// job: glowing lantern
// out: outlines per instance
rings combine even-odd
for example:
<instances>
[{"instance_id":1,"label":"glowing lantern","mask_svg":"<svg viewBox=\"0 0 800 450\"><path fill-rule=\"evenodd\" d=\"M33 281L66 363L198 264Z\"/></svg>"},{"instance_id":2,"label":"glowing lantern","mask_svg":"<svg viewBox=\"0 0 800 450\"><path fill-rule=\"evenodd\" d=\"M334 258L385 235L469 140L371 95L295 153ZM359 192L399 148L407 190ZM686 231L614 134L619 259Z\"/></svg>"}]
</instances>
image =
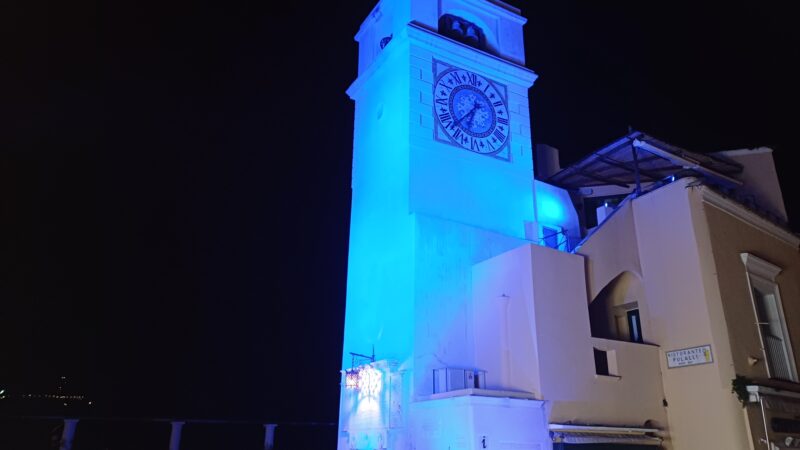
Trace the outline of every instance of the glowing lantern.
<instances>
[{"instance_id":1,"label":"glowing lantern","mask_svg":"<svg viewBox=\"0 0 800 450\"><path fill-rule=\"evenodd\" d=\"M376 396L380 391L382 387L382 376L381 372L375 369L371 365L366 365L361 368L359 372L359 388L363 396Z\"/></svg>"},{"instance_id":2,"label":"glowing lantern","mask_svg":"<svg viewBox=\"0 0 800 450\"><path fill-rule=\"evenodd\" d=\"M345 387L348 389L352 389L357 390L359 387L359 382L360 370L353 368L355 369L350 369L346 370L345 377Z\"/></svg>"}]
</instances>

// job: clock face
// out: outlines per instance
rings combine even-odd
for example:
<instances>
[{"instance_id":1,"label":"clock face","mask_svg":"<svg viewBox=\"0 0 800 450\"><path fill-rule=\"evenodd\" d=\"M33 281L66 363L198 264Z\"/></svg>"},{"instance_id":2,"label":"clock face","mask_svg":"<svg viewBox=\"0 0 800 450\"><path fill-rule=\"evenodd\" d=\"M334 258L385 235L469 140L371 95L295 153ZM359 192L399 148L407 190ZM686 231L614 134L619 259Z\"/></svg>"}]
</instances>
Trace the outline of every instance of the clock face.
<instances>
[{"instance_id":1,"label":"clock face","mask_svg":"<svg viewBox=\"0 0 800 450\"><path fill-rule=\"evenodd\" d=\"M507 145L510 133L508 111L504 86L489 80L483 76L461 69L448 66L443 72L438 73L434 87L434 113L437 123L437 136L445 137L448 142L474 152L508 159Z\"/></svg>"}]
</instances>

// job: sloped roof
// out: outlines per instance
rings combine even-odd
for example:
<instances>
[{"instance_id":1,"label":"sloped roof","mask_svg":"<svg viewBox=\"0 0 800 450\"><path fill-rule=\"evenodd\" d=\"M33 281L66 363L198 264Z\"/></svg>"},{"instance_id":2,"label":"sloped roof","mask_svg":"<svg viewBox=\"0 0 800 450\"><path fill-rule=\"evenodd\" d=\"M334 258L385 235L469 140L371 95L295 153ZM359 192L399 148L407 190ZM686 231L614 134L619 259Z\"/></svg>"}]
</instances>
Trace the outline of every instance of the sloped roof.
<instances>
[{"instance_id":1,"label":"sloped roof","mask_svg":"<svg viewBox=\"0 0 800 450\"><path fill-rule=\"evenodd\" d=\"M568 189L577 189L583 187L610 185L632 188L637 185L637 175L640 183L661 181L671 176L682 176L693 175L727 187L735 187L742 184L734 177L742 172L743 167L739 164L713 155L691 152L668 144L638 131L633 132L598 150L572 165L549 177L546 182Z\"/></svg>"}]
</instances>

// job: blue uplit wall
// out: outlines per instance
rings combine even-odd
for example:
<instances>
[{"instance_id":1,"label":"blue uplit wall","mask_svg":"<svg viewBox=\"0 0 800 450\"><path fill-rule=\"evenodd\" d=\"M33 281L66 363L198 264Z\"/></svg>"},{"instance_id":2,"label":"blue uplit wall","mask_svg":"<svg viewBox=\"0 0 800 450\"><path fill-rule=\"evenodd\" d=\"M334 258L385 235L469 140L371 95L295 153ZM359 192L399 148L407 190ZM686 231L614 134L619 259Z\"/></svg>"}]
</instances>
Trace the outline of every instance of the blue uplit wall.
<instances>
[{"instance_id":1,"label":"blue uplit wall","mask_svg":"<svg viewBox=\"0 0 800 450\"><path fill-rule=\"evenodd\" d=\"M446 49L437 50L428 46L427 40L440 38L414 28L394 33L389 45L375 55L348 92L356 103L353 173L353 192L343 368L350 366L350 353L370 354L374 345L376 357L397 360L414 371L414 395L431 393L429 370L445 365L468 366L474 363L471 339L472 318L470 314L471 265L526 243L525 225L535 221L532 152L527 92L536 75L485 55L480 64L472 60L474 49L448 41ZM474 153L435 139L432 98L434 57L448 64L477 70L504 87L510 121L510 161ZM389 20L388 11L381 20Z\"/></svg>"},{"instance_id":2,"label":"blue uplit wall","mask_svg":"<svg viewBox=\"0 0 800 450\"><path fill-rule=\"evenodd\" d=\"M409 79L407 65L407 49L398 48L403 42L397 38L391 45L395 48L380 55L381 61L370 68L375 72L361 78L347 91L355 101L355 116L350 243L343 362L343 369L350 366L350 352L371 354L373 346L377 357L403 361L411 355L413 328L413 221L409 213L408 199L409 161L408 105Z\"/></svg>"},{"instance_id":3,"label":"blue uplit wall","mask_svg":"<svg viewBox=\"0 0 800 450\"><path fill-rule=\"evenodd\" d=\"M362 397L344 389L340 411L340 448L370 448L380 441L393 443L387 448L409 448L398 435L414 400L432 393L432 370L440 367L475 367L474 320L472 313L472 265L527 243L526 227L536 222L537 207L558 223L566 221L567 212L559 213L559 205L537 204L534 190L528 91L537 76L530 71L435 34L438 14L450 9L482 15L488 31L505 37L496 54L522 54L522 20L508 20L508 10L489 14L494 4L476 8L473 3L460 1L384 0L370 14L356 37L359 42L359 76L347 92L355 102L355 116L350 247L342 368L351 367L351 353L370 355L374 349L376 359L397 361L396 376L403 376L402 389L373 412ZM433 113L434 59L447 65L477 72L501 86L507 106L510 160L475 153L435 138L436 122ZM555 193L550 199L554 203L564 199ZM382 435L375 430L382 426L388 431Z\"/></svg>"},{"instance_id":4,"label":"blue uplit wall","mask_svg":"<svg viewBox=\"0 0 800 450\"><path fill-rule=\"evenodd\" d=\"M443 367L482 368L476 365L474 342L474 320L472 304L472 268L474 264L525 244L522 239L453 221L417 213L416 217L415 312L414 374L414 391L416 395L429 395L433 393L431 380L432 370Z\"/></svg>"},{"instance_id":5,"label":"blue uplit wall","mask_svg":"<svg viewBox=\"0 0 800 450\"><path fill-rule=\"evenodd\" d=\"M571 200L568 192L561 188L536 180L534 184L536 212L536 219L540 226L557 227L565 231L571 242L578 242L580 238L580 228L578 216Z\"/></svg>"}]
</instances>

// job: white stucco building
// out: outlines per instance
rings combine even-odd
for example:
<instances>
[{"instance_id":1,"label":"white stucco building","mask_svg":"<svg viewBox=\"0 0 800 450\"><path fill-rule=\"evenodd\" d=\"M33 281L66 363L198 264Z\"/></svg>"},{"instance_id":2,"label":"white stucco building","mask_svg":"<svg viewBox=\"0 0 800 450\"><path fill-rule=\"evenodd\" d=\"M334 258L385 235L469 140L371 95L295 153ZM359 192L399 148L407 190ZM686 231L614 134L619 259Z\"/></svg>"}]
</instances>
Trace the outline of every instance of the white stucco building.
<instances>
[{"instance_id":1,"label":"white stucco building","mask_svg":"<svg viewBox=\"0 0 800 450\"><path fill-rule=\"evenodd\" d=\"M494 0L382 0L358 30L359 75L347 92L355 102L352 211L338 449L499 449L604 448L744 449L800 446L800 390L793 348L800 348L799 239L785 228L786 215L769 148L701 155L676 148L636 131L561 170L555 149L539 145L535 178L528 92L537 76L525 67L522 32L525 21L518 9ZM735 385L743 403L731 391Z\"/></svg>"}]
</instances>

